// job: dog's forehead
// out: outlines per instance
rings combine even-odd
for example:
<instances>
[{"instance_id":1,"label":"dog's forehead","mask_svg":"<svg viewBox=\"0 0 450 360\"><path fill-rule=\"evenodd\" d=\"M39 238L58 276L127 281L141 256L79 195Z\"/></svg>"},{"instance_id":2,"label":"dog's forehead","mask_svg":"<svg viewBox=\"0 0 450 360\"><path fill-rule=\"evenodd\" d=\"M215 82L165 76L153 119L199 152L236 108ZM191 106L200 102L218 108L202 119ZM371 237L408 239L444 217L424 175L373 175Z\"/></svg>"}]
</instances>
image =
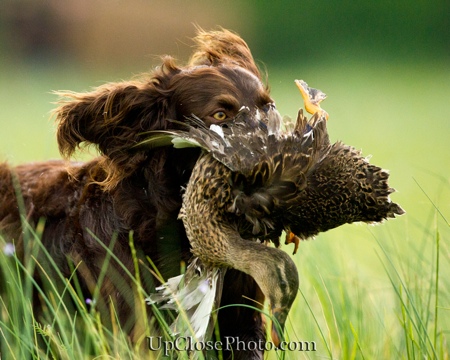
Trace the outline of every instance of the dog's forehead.
<instances>
[{"instance_id":1,"label":"dog's forehead","mask_svg":"<svg viewBox=\"0 0 450 360\"><path fill-rule=\"evenodd\" d=\"M250 71L242 67L236 66L231 67L227 66L221 66L219 69L223 74L231 79L240 83L246 84L247 86L251 86L255 88L264 88L262 81L256 75Z\"/></svg>"},{"instance_id":2,"label":"dog's forehead","mask_svg":"<svg viewBox=\"0 0 450 360\"><path fill-rule=\"evenodd\" d=\"M231 103L235 103L240 106L261 106L265 104L273 102L267 89L262 82L260 78L247 69L234 64L227 63L215 66L202 65L184 69L173 83L176 96L176 101L180 102L181 106L192 106L202 104L203 107L216 104L215 100L220 96L230 98L234 98ZM214 104L210 104L207 102L214 102Z\"/></svg>"},{"instance_id":3,"label":"dog's forehead","mask_svg":"<svg viewBox=\"0 0 450 360\"><path fill-rule=\"evenodd\" d=\"M254 88L264 88L264 84L262 82L260 78L250 71L240 66L233 64L222 64L218 66L206 65L201 65L195 66L188 68L182 70L181 74L186 75L189 77L195 77L195 75L201 75L203 80L204 81L208 81L208 76L213 78L209 79L214 81L214 77L222 79L226 79L233 83L237 85L244 84L248 87L250 86Z\"/></svg>"},{"instance_id":4,"label":"dog's forehead","mask_svg":"<svg viewBox=\"0 0 450 360\"><path fill-rule=\"evenodd\" d=\"M251 106L255 105L260 106L268 103L272 103L273 101L266 86L263 83L260 78L250 71L244 68L236 66L236 67L223 66L219 70L230 83L234 89L234 95L238 98L242 105Z\"/></svg>"}]
</instances>

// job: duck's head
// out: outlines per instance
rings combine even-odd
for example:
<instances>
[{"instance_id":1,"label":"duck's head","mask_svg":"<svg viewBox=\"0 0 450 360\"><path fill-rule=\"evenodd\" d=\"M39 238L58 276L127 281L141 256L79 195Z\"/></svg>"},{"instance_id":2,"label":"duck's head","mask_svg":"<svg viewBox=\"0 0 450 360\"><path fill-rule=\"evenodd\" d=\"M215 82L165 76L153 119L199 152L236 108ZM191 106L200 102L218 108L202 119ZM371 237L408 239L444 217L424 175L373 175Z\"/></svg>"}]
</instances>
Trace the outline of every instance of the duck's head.
<instances>
[{"instance_id":1,"label":"duck's head","mask_svg":"<svg viewBox=\"0 0 450 360\"><path fill-rule=\"evenodd\" d=\"M296 297L299 287L299 281L298 272L295 264L288 254L278 249L262 245L258 252L254 252L255 256L260 260L252 263L248 273L254 278L265 297L269 302L272 314L272 329L271 333L273 343L278 347L280 343L284 338L283 334L286 320L291 307Z\"/></svg>"},{"instance_id":2,"label":"duck's head","mask_svg":"<svg viewBox=\"0 0 450 360\"><path fill-rule=\"evenodd\" d=\"M271 248L272 252L273 262L268 265L269 270L274 276L266 278L261 287L263 292L269 301L273 317L272 322L272 329L271 333L273 342L277 347L284 338L284 329L286 320L289 312L298 292L299 286L299 282L298 271L293 261L287 253L277 249Z\"/></svg>"}]
</instances>

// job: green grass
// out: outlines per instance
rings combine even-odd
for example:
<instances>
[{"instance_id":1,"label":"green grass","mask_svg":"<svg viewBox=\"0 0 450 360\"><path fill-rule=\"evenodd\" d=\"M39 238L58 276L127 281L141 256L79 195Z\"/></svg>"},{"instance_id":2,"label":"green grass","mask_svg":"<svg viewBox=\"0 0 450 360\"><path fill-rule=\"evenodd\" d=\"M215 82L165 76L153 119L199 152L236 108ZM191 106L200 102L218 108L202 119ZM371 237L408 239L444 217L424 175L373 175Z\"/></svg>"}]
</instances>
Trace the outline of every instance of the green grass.
<instances>
[{"instance_id":1,"label":"green grass","mask_svg":"<svg viewBox=\"0 0 450 360\"><path fill-rule=\"evenodd\" d=\"M23 263L18 259L16 254L3 251L7 243L7 239L0 237L0 266L2 278L0 302L0 357L7 359L86 359L96 356L108 358L112 356L123 359L140 359L139 347L133 345L128 341L126 333L121 331L117 321L115 311L111 307L112 328L107 328L102 324L99 313L93 304L89 311L85 305L85 300L76 288L73 276L65 279L54 264L52 259L40 242L40 238L43 227L38 225L35 231L24 223L25 233L24 238L26 244L25 248L28 253ZM43 304L44 313L39 316L33 312L31 301L33 292L38 295ZM46 284L37 283L32 275L37 267L42 270ZM63 287L56 288L56 282L54 276L62 281ZM43 263L51 264L50 269L56 270L51 272L42 267Z\"/></svg>"},{"instance_id":2,"label":"green grass","mask_svg":"<svg viewBox=\"0 0 450 360\"><path fill-rule=\"evenodd\" d=\"M130 247L135 260L135 271L124 268L129 281L133 282L136 293L134 310L138 313L138 325L145 331L132 341L127 332L122 330L118 319L119 315L113 305L108 306L111 323L107 325L103 322L97 301L104 274L110 263L118 261L117 257L107 248L108 254L91 299L85 299L78 287L75 267L70 278L64 278L40 240L43 228L42 222L34 229L24 222L25 261L21 262L11 246L9 240L0 236L0 359L81 359L104 358L129 359L158 359L158 352L151 352L147 346L147 336L156 335L153 324L147 322L147 311L149 307L144 300L148 296L141 284L132 238L130 233ZM33 293L38 296L42 304L43 312L36 313L32 305ZM39 268L42 281L37 282L34 274ZM180 352L180 359L187 359L187 352ZM155 309L155 318L162 319L161 314ZM168 325L162 320L158 320L164 326ZM163 331L160 335L168 334Z\"/></svg>"},{"instance_id":3,"label":"green grass","mask_svg":"<svg viewBox=\"0 0 450 360\"><path fill-rule=\"evenodd\" d=\"M449 230L447 225L443 231L435 227L430 234L418 233L400 245L392 242L402 238L401 234L369 229L372 240L365 255L344 244L321 239L322 244L303 244L302 260L298 260L301 280L300 293L291 316L292 327L287 330L297 339L308 340L317 339L320 351L315 354L304 354L305 358L365 359L388 358L409 359L428 358L443 359L449 357L448 342L450 319L448 304L450 285L448 278L450 268L448 260L444 263L441 258L448 256L448 244L442 249L439 245L442 239L439 234L446 232L447 243Z\"/></svg>"},{"instance_id":4,"label":"green grass","mask_svg":"<svg viewBox=\"0 0 450 360\"><path fill-rule=\"evenodd\" d=\"M300 289L287 323L287 335L290 341L316 341L317 352L271 352L268 357L275 360L282 354L287 359L390 359L449 358L450 314L450 196L448 148L448 136L450 132L450 111L446 103L450 89L450 68L442 63L344 63L302 64L300 58L298 65L287 68L269 67L272 92L280 112L294 117L302 101L292 81L298 77L329 94L323 105L330 115L329 128L332 141L339 139L362 150L365 155L374 154L370 162L391 170L390 184L399 191L391 197L408 211L406 215L379 226L347 225L320 235L317 239L301 243L299 253L293 257L297 264L300 276ZM4 103L0 119L0 158L15 163L58 157L52 122L48 120L54 98L50 90L67 89L81 91L110 80L129 77L126 70L121 74L85 73L73 69L33 69L27 66L11 68L3 66L0 72L0 94ZM36 333L45 333L54 348L63 350L65 359L79 359L86 349L100 357L131 358L139 352L119 336L112 336L103 329L95 313L67 314L65 324L57 324L67 332L55 334L46 324L37 324L30 312L29 294L33 285L29 280L23 284L15 283L7 299L18 305L7 308L5 298L0 303L0 343L2 354L8 353L11 346L16 359L37 358L38 354L34 347ZM3 270L8 263L15 272L17 266L11 258L0 255L0 266ZM51 305L64 312L63 304L55 296ZM292 247L284 246L288 253Z\"/></svg>"},{"instance_id":5,"label":"green grass","mask_svg":"<svg viewBox=\"0 0 450 360\"><path fill-rule=\"evenodd\" d=\"M295 257L300 273L301 283L298 297L290 314L286 329L287 341L311 347L314 341L316 351L272 351L267 355L269 359L363 359L386 358L413 359L445 359L449 357L448 342L450 318L449 295L450 291L448 245L449 222L437 210L432 231L416 232L421 236L403 240L410 246L399 245L394 241L401 236L381 227L364 227L371 238L368 254L374 254L374 264L367 263L371 256L363 257L346 245L325 238L301 243L301 253ZM28 252L24 264L6 249L7 239L0 237L0 266L2 277L0 303L0 353L6 359L90 359L95 357L125 359L157 358L156 354L145 348L145 339L134 345L119 327L115 310L111 308L112 329L103 325L95 305L87 311L85 300L75 286L56 272L66 285L56 290L50 274L48 287L39 286L31 275L41 264L36 260L40 252L50 264L52 260L40 244L41 224L34 230L24 224ZM46 320L37 319L31 308L31 294L34 290L44 300L47 311ZM140 285L139 272L127 273L138 288L139 302L142 306L142 318L146 319L144 299L147 295ZM145 336L154 335L149 324L144 324ZM73 307L67 306L67 297L72 299ZM110 261L116 261L114 254L110 252Z\"/></svg>"}]
</instances>

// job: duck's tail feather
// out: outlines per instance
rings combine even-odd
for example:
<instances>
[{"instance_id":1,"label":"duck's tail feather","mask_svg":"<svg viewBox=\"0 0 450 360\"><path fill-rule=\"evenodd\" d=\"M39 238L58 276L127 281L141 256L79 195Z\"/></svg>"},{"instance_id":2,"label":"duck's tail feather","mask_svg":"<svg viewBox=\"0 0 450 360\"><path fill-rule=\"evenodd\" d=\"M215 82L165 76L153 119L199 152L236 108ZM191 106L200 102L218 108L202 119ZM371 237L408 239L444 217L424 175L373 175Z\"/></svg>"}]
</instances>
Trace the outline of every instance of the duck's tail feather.
<instances>
[{"instance_id":1,"label":"duck's tail feather","mask_svg":"<svg viewBox=\"0 0 450 360\"><path fill-rule=\"evenodd\" d=\"M214 309L218 307L222 295L223 281L226 269L220 268L210 269L204 266L198 258L194 258L188 267L185 274L170 278L167 282L156 289L156 293L150 295L146 300L148 304L162 304L159 309L175 310L179 314L170 326L171 330L174 335L179 334L185 335L190 334L198 341L206 341L211 338L215 323L213 313Z\"/></svg>"}]
</instances>

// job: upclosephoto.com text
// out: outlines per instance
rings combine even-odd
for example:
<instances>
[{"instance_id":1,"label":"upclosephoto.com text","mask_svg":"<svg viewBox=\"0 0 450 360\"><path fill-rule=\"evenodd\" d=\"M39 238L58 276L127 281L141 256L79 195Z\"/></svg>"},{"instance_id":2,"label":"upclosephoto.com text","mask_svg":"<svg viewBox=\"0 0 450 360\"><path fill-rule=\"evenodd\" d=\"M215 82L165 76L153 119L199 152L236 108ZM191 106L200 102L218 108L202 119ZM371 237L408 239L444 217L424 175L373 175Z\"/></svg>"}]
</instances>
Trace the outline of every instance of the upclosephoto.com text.
<instances>
[{"instance_id":1,"label":"upclosephoto.com text","mask_svg":"<svg viewBox=\"0 0 450 360\"><path fill-rule=\"evenodd\" d=\"M272 350L281 351L316 351L316 341L282 341L277 348L271 341L243 341L238 338L240 337L224 337L223 341L196 341L194 337L190 336L183 336L177 337L172 340L165 340L160 336L149 336L147 339L148 349L152 351L162 351L166 358L173 351L185 351L189 352L198 351L228 351L232 350L247 351L255 351L253 350L268 351Z\"/></svg>"}]
</instances>

